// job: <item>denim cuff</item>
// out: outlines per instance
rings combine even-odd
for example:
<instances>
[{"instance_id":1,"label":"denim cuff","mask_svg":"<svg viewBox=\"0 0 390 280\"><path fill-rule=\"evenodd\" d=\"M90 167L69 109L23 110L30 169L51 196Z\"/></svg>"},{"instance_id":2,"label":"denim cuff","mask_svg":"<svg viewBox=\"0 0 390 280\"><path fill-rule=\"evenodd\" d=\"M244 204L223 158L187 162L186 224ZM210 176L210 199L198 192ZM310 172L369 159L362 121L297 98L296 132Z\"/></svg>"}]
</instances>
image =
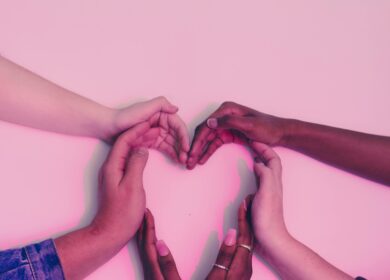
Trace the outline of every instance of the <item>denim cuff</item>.
<instances>
[{"instance_id":1,"label":"denim cuff","mask_svg":"<svg viewBox=\"0 0 390 280\"><path fill-rule=\"evenodd\" d=\"M31 267L33 278L37 280L54 279L58 280L65 279L61 265L60 260L57 254L54 242L52 239L44 241L40 243L29 245L23 248L25 251Z\"/></svg>"}]
</instances>

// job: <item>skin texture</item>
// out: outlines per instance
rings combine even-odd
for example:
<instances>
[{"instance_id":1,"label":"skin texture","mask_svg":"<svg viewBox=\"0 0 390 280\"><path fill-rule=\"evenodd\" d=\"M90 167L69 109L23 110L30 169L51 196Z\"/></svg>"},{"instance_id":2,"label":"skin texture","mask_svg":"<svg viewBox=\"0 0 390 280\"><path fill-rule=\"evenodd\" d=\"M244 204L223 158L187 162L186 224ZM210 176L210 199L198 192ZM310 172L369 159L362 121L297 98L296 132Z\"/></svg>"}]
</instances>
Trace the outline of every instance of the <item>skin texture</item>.
<instances>
[{"instance_id":1,"label":"skin texture","mask_svg":"<svg viewBox=\"0 0 390 280\"><path fill-rule=\"evenodd\" d=\"M138 124L153 118L156 126L161 128L161 137L167 139L166 143L174 149L175 153L168 153L173 160L185 163L189 145L188 132L184 123L177 115L178 108L170 103L165 97L158 97L145 102L137 103L122 109L112 109L97 103L59 86L0 56L0 120L44 130L65 134L98 138L111 144L116 137L128 129Z\"/></svg>"},{"instance_id":2,"label":"skin texture","mask_svg":"<svg viewBox=\"0 0 390 280\"><path fill-rule=\"evenodd\" d=\"M204 164L216 150L224 144L231 143L247 143L251 141L261 142L271 146L281 146L298 151L319 160L360 176L373 180L386 185L390 185L390 137L373 135L337 128L295 120L281 118L265 114L232 102L226 102L197 127L187 163L187 168L192 169L198 164Z\"/></svg>"},{"instance_id":3,"label":"skin texture","mask_svg":"<svg viewBox=\"0 0 390 280\"><path fill-rule=\"evenodd\" d=\"M70 233L55 239L58 254L62 264L66 279L82 279L111 258L134 236L142 221L145 211L145 193L142 182L143 173L148 157L147 148L139 147L139 143L150 143L157 134L150 134L150 126L148 122L144 122L127 131L118 138L101 169L99 177L99 210L90 225L84 228Z\"/></svg>"},{"instance_id":4,"label":"skin texture","mask_svg":"<svg viewBox=\"0 0 390 280\"><path fill-rule=\"evenodd\" d=\"M213 267L207 278L208 280L231 279L250 279L252 272L252 254L246 249L237 245L242 244L252 246L253 241L253 237L249 223L250 219L247 205L250 205L251 198L249 197L241 205L238 212L238 226L239 230L238 237L236 235L236 230L231 229L221 247L217 258L216 263L223 265L230 268L228 272L225 270L215 267ZM147 210L144 217L144 221L138 231L137 238L138 249L143 266L144 276L145 280L176 280L181 279L173 257L167 246L162 240L158 240L156 236L155 225L153 216L149 209Z\"/></svg>"},{"instance_id":5,"label":"skin texture","mask_svg":"<svg viewBox=\"0 0 390 280\"><path fill-rule=\"evenodd\" d=\"M276 153L268 146L262 143L254 142L251 145L256 155L254 169L258 185L258 190L254 197L251 210L252 216L252 224L255 237L259 250L260 255L270 263L270 264L283 279L299 279L303 280L316 279L336 279L345 280L353 278L330 264L309 248L292 237L287 231L284 220L283 213L282 167L280 159Z\"/></svg>"}]
</instances>

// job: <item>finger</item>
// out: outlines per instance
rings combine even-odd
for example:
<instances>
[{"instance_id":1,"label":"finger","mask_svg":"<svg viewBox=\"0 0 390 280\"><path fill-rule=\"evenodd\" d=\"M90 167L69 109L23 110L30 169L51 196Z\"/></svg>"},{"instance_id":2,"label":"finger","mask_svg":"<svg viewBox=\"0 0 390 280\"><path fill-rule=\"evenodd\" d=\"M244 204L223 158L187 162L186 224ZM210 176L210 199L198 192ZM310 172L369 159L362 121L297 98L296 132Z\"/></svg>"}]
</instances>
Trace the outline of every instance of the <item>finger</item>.
<instances>
[{"instance_id":1,"label":"finger","mask_svg":"<svg viewBox=\"0 0 390 280\"><path fill-rule=\"evenodd\" d=\"M149 124L146 122L142 122L144 123L139 124L123 133L116 141L113 146L102 168L102 172L104 177L108 177L115 181L115 185L119 183L123 176L125 171L129 153L132 147L134 141L145 133L149 128Z\"/></svg>"},{"instance_id":2,"label":"finger","mask_svg":"<svg viewBox=\"0 0 390 280\"><path fill-rule=\"evenodd\" d=\"M216 151L218 149L225 143L220 137L216 137L208 146L205 151L201 157L199 161L199 164L203 164L207 162L208 160Z\"/></svg>"},{"instance_id":3,"label":"finger","mask_svg":"<svg viewBox=\"0 0 390 280\"><path fill-rule=\"evenodd\" d=\"M201 157L199 161L199 164L203 164L210 158L212 154L214 154L216 150L222 146L222 145L235 142L241 143L243 141L238 141L238 138L230 131L218 131L215 136L214 138L205 150Z\"/></svg>"},{"instance_id":4,"label":"finger","mask_svg":"<svg viewBox=\"0 0 390 280\"><path fill-rule=\"evenodd\" d=\"M124 186L130 188L139 187L143 187L142 180L143 182L143 172L147 162L148 158L148 150L143 147L139 147L141 148L136 148L132 151L130 153L127 164L125 174L121 182Z\"/></svg>"},{"instance_id":5,"label":"finger","mask_svg":"<svg viewBox=\"0 0 390 280\"><path fill-rule=\"evenodd\" d=\"M178 107L170 103L165 97L161 96L160 96L144 102L138 104L140 105L136 108L137 110L137 114L143 114L144 116L144 120L146 120L151 116L158 112L163 112L172 114L177 112L178 111Z\"/></svg>"},{"instance_id":6,"label":"finger","mask_svg":"<svg viewBox=\"0 0 390 280\"><path fill-rule=\"evenodd\" d=\"M210 133L213 129L209 128L207 124L207 120L197 126L194 137L189 154L189 157L187 161L187 169L193 169L197 163L204 149L207 144L207 138ZM243 115L247 109L247 108L233 102L224 102L217 110L210 115L208 119L213 118L218 118L227 115Z\"/></svg>"},{"instance_id":7,"label":"finger","mask_svg":"<svg viewBox=\"0 0 390 280\"><path fill-rule=\"evenodd\" d=\"M188 152L190 148L189 139L189 137L187 127L183 120L177 115L173 114L168 116L168 122L169 128L170 128L175 132L179 145L183 151Z\"/></svg>"},{"instance_id":8,"label":"finger","mask_svg":"<svg viewBox=\"0 0 390 280\"><path fill-rule=\"evenodd\" d=\"M217 118L210 118L207 120L207 124L209 128L214 129L232 129L237 130L245 134L246 134L250 133L253 128L253 123L251 118L242 116L234 115L224 115L224 116Z\"/></svg>"},{"instance_id":9,"label":"finger","mask_svg":"<svg viewBox=\"0 0 390 280\"><path fill-rule=\"evenodd\" d=\"M162 141L156 149L170 157L173 161L177 162L179 161L177 153L173 146L169 144L165 141Z\"/></svg>"},{"instance_id":10,"label":"finger","mask_svg":"<svg viewBox=\"0 0 390 280\"><path fill-rule=\"evenodd\" d=\"M207 127L206 123L202 123L195 128L195 132L192 144L190 150L187 162L187 168L189 169L193 169L197 163L200 156L203 151L206 144L209 133L211 133L211 129Z\"/></svg>"},{"instance_id":11,"label":"finger","mask_svg":"<svg viewBox=\"0 0 390 280\"><path fill-rule=\"evenodd\" d=\"M238 213L238 224L239 232L237 242L237 247L235 255L232 262L228 276L228 279L249 279L252 272L252 258L253 236L250 225L248 206L253 198L254 197L248 196L242 203L239 208Z\"/></svg>"},{"instance_id":12,"label":"finger","mask_svg":"<svg viewBox=\"0 0 390 280\"><path fill-rule=\"evenodd\" d=\"M146 218L144 214L144 218L137 232L137 245L140 255L144 254L143 253L143 245L145 230L145 228Z\"/></svg>"},{"instance_id":13,"label":"finger","mask_svg":"<svg viewBox=\"0 0 390 280\"><path fill-rule=\"evenodd\" d=\"M149 147L153 145L151 144L154 144L158 138L160 133L160 129L158 128L150 128L145 134L133 141L132 144L133 147L141 147L139 146L145 147Z\"/></svg>"},{"instance_id":14,"label":"finger","mask_svg":"<svg viewBox=\"0 0 390 280\"><path fill-rule=\"evenodd\" d=\"M155 224L153 215L149 209L146 209L145 214L144 235L142 247L143 247L145 257L143 261L144 269L149 270L144 272L145 275L149 275L153 279L163 279L158 261L158 256L156 248L156 241L157 241L155 228ZM150 278L145 278L148 279Z\"/></svg>"},{"instance_id":15,"label":"finger","mask_svg":"<svg viewBox=\"0 0 390 280\"><path fill-rule=\"evenodd\" d=\"M235 229L229 229L228 233L227 234L221 247L215 263L216 264L229 269L229 268L234 257L235 252L236 248L236 238L237 233ZM228 271L220 267L214 265L210 273L207 278L209 280L221 279L225 279L226 275L227 275Z\"/></svg>"},{"instance_id":16,"label":"finger","mask_svg":"<svg viewBox=\"0 0 390 280\"><path fill-rule=\"evenodd\" d=\"M265 165L274 171L279 175L281 175L282 169L281 161L280 158L274 150L266 144L258 142L252 142L251 145L252 148L259 157L261 158Z\"/></svg>"},{"instance_id":17,"label":"finger","mask_svg":"<svg viewBox=\"0 0 390 280\"><path fill-rule=\"evenodd\" d=\"M163 240L159 240L156 244L157 251L159 255L158 260L160 267L162 273L164 277L164 279L171 280L176 280L180 279L180 277L173 257L169 249Z\"/></svg>"}]
</instances>

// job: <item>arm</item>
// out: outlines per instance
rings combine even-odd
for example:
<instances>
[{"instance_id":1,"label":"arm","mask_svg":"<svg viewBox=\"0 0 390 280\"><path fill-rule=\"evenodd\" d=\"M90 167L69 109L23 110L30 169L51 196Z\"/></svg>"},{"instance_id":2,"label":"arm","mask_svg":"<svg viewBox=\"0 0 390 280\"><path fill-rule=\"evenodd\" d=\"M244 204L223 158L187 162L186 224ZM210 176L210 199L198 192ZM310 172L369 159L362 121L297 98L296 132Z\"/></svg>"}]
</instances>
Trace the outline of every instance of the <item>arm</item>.
<instances>
[{"instance_id":1,"label":"arm","mask_svg":"<svg viewBox=\"0 0 390 280\"><path fill-rule=\"evenodd\" d=\"M55 132L100 138L105 140L111 134L110 127L114 117L114 110L106 107L61 87L27 70L0 56L0 102L1 106L0 115L0 119L10 122L18 124Z\"/></svg>"},{"instance_id":2,"label":"arm","mask_svg":"<svg viewBox=\"0 0 390 280\"><path fill-rule=\"evenodd\" d=\"M253 200L251 209L252 217L252 225L256 240L260 248L259 252L266 261L275 269L282 279L298 279L302 280L317 279L323 279L348 280L353 278L329 263L309 248L300 242L294 239L288 232L285 225L283 213L282 169L280 160L277 154L265 144L254 142L251 146L257 156L254 168L258 184L258 190Z\"/></svg>"},{"instance_id":3,"label":"arm","mask_svg":"<svg viewBox=\"0 0 390 280\"><path fill-rule=\"evenodd\" d=\"M198 126L191 149L187 166L192 169L196 163L204 164L214 152L225 143L234 142L245 142L249 140L261 142L273 146L283 146L303 153L324 162L345 170L390 186L390 137L378 136L295 120L285 119L265 114L232 102L226 102L204 122Z\"/></svg>"},{"instance_id":4,"label":"arm","mask_svg":"<svg viewBox=\"0 0 390 280\"><path fill-rule=\"evenodd\" d=\"M286 120L287 125L283 134L283 138L279 143L280 145L303 153L319 160L350 172L390 186L390 137L373 135L332 127L295 120Z\"/></svg>"},{"instance_id":5,"label":"arm","mask_svg":"<svg viewBox=\"0 0 390 280\"><path fill-rule=\"evenodd\" d=\"M148 158L147 149L135 147L145 142L144 136L150 128L149 123L143 123L126 132L119 137L102 168L99 177L99 208L96 216L90 225L82 229L69 233L54 240L66 279L82 279L113 257L120 249L124 247L135 234L141 223L145 212L145 194L142 181L142 174Z\"/></svg>"}]
</instances>

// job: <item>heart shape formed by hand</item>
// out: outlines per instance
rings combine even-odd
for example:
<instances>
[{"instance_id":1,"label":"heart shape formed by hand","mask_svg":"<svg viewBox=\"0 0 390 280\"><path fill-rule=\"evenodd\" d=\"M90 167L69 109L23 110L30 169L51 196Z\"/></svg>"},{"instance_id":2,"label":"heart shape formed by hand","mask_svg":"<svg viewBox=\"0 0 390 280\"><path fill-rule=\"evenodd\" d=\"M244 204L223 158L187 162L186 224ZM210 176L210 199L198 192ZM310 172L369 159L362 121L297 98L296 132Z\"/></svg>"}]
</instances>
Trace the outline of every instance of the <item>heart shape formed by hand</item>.
<instances>
[{"instance_id":1,"label":"heart shape formed by hand","mask_svg":"<svg viewBox=\"0 0 390 280\"><path fill-rule=\"evenodd\" d=\"M237 210L240 204L247 194L256 192L255 178L252 171L253 160L245 148L237 145L229 145L218 153L205 165L190 171L185 170L168 163L166 158L159 153L152 151L145 172L144 182L147 195L147 207L151 209L154 215L158 236L166 241L173 253L183 279L201 279L209 273L218 253L220 242L228 229L237 227Z\"/></svg>"}]
</instances>

